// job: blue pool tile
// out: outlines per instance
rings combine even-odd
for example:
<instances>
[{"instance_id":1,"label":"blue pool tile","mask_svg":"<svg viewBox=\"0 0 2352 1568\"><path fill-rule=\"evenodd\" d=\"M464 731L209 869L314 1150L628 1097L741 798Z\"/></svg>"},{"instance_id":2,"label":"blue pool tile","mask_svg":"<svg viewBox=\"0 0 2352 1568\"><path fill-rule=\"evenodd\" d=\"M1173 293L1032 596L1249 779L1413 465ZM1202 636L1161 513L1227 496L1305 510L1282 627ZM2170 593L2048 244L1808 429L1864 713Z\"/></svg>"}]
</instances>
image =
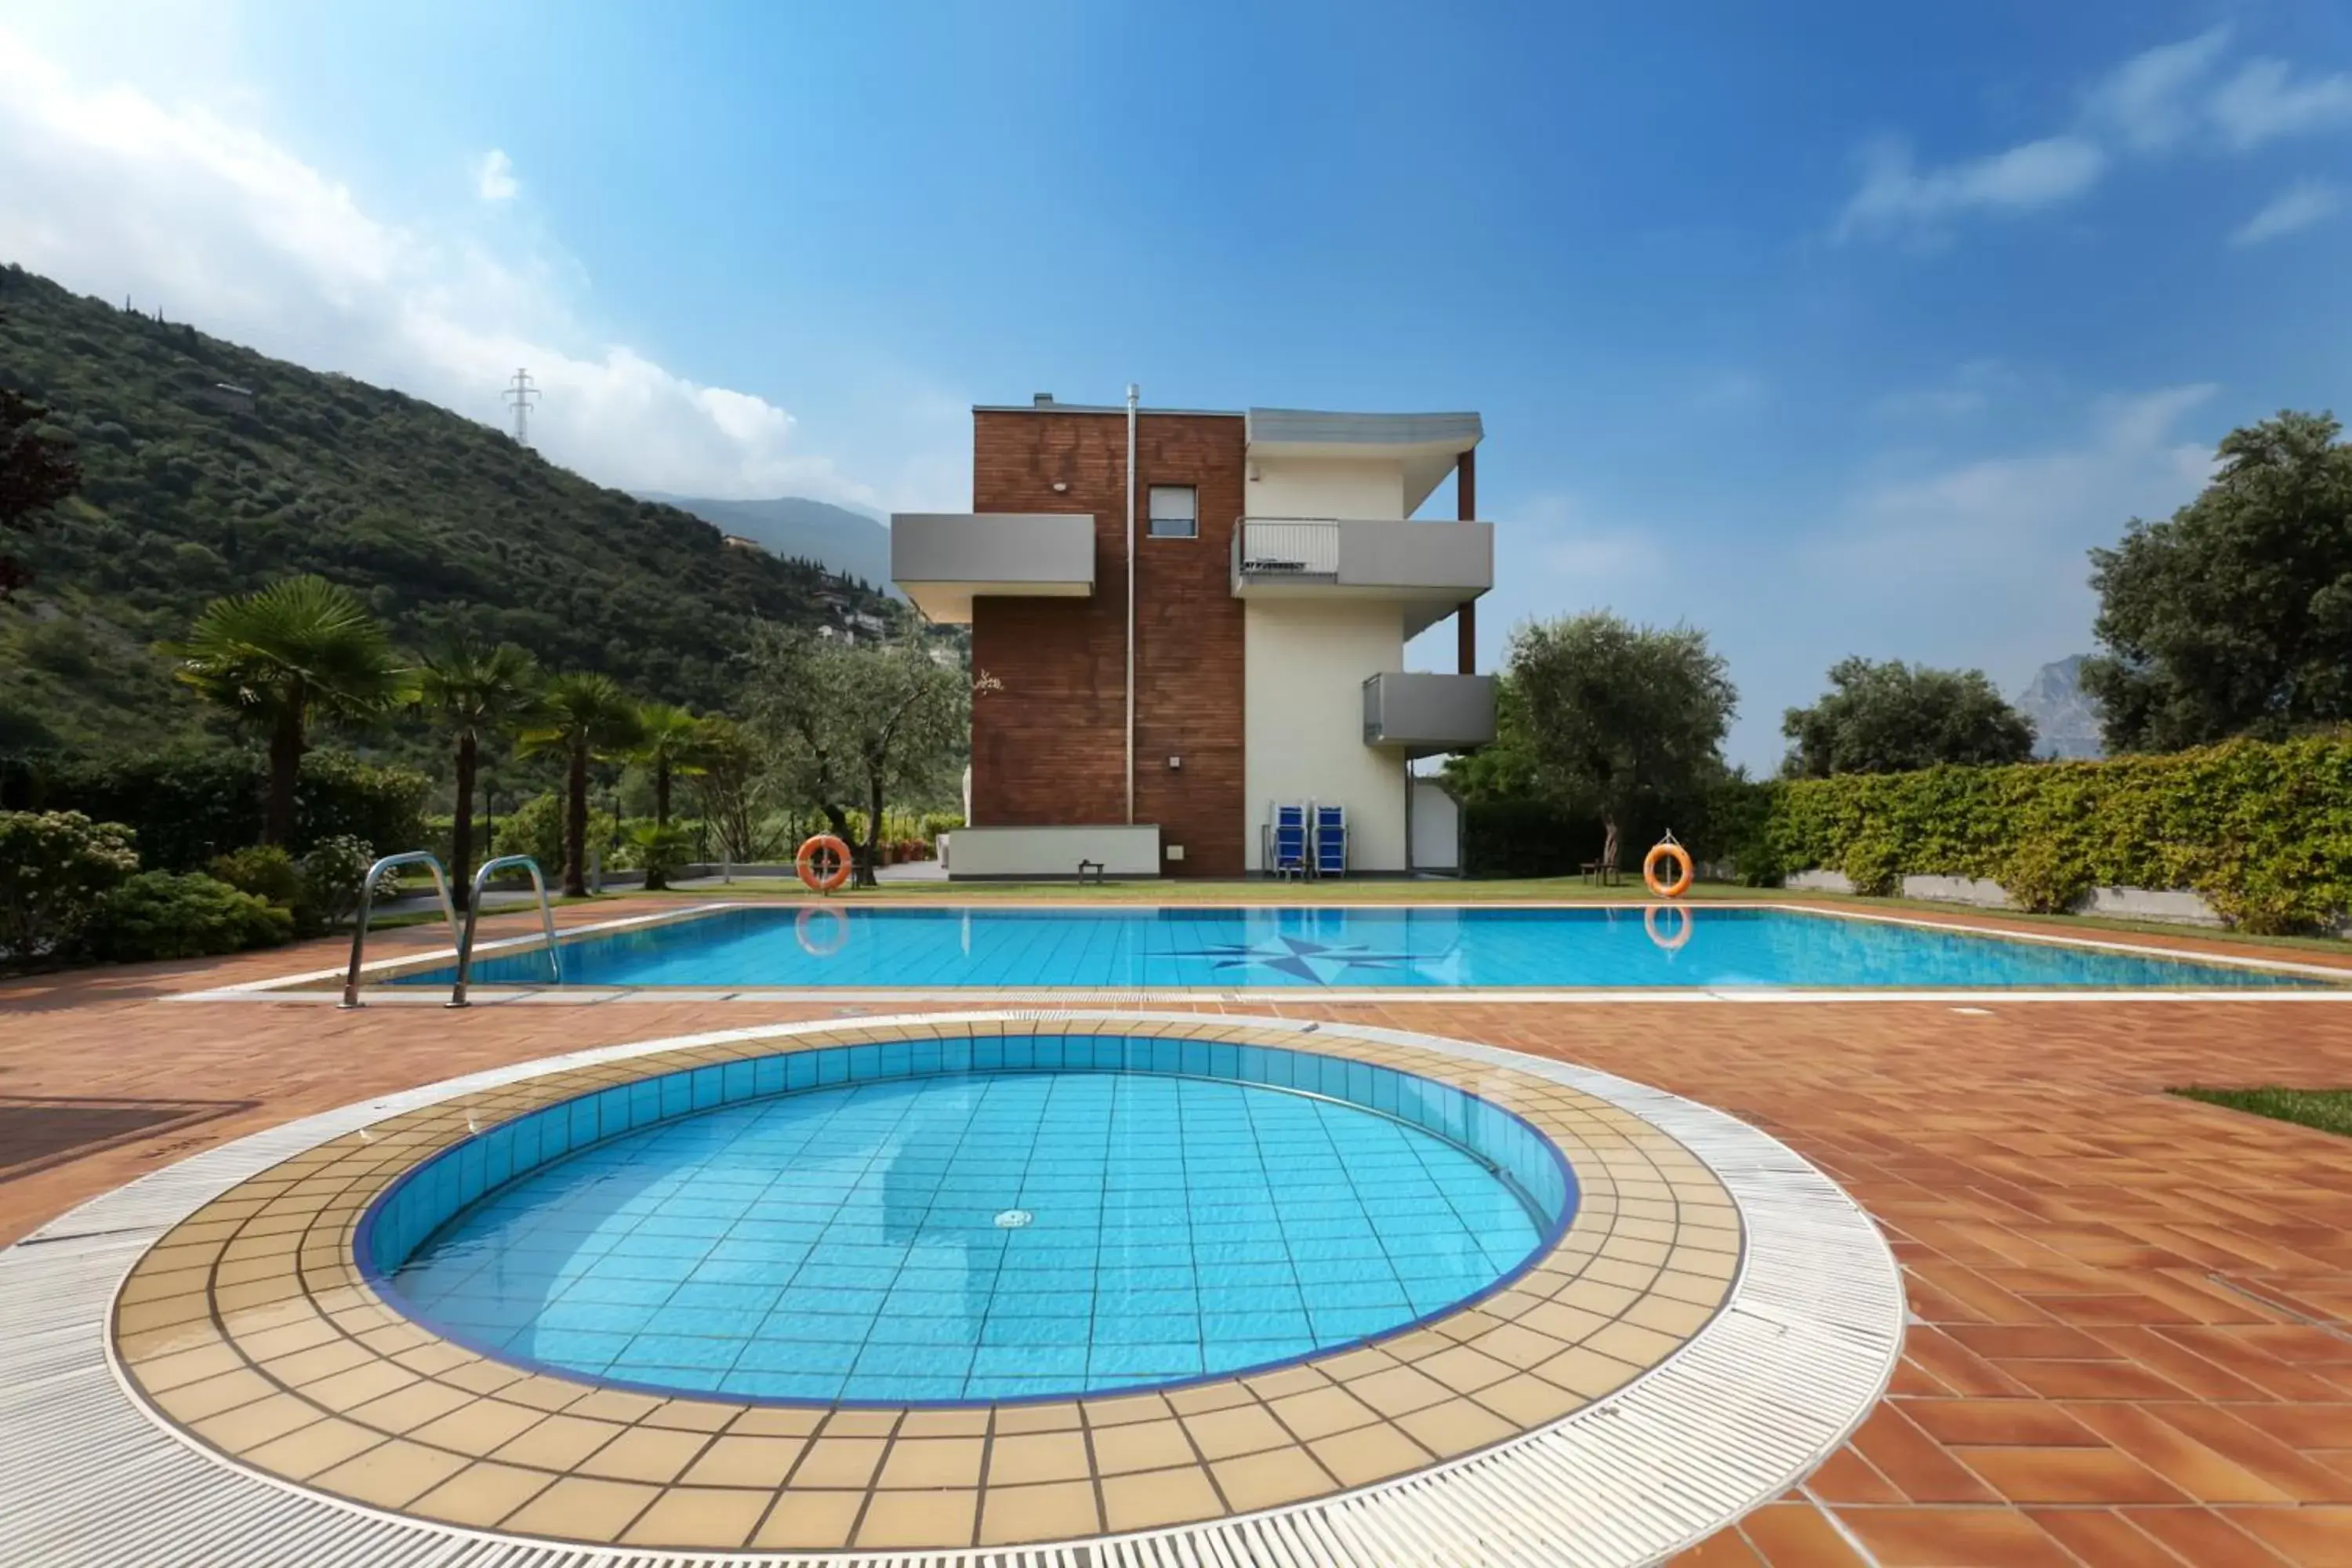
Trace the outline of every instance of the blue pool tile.
<instances>
[{"instance_id":1,"label":"blue pool tile","mask_svg":"<svg viewBox=\"0 0 2352 1568\"><path fill-rule=\"evenodd\" d=\"M1431 1300L1481 1290L1536 1245L1537 1226L1475 1162L1394 1121L1225 1083L1108 1073L1184 1047L1110 1037L1016 1037L999 1052L1076 1072L907 1080L972 1047L857 1047L696 1069L614 1094L637 1128L555 1165L534 1168L532 1155L561 1149L514 1131L507 1160L530 1173L443 1230L398 1272L395 1287L428 1316L464 1326L470 1338L586 1374L751 1398L987 1399L1129 1386L1281 1361L1400 1324ZM499 1167L483 1140L479 1168L409 1183L378 1222L378 1242L394 1260L445 1221L448 1205ZM1323 1091L1360 1093L1404 1116L1448 1104L1412 1080L1318 1065L1296 1070ZM1193 1071L1277 1073L1286 1053L1222 1046L1193 1053ZM1507 1118L1475 1123L1501 1158L1549 1157ZM668 1116L725 1100L727 1109L644 1125L648 1106ZM999 1229L997 1212L1031 1207L1028 1227ZM1565 1185L1544 1166L1527 1184L1565 1194ZM577 1130L557 1114L543 1122L560 1139Z\"/></svg>"}]
</instances>

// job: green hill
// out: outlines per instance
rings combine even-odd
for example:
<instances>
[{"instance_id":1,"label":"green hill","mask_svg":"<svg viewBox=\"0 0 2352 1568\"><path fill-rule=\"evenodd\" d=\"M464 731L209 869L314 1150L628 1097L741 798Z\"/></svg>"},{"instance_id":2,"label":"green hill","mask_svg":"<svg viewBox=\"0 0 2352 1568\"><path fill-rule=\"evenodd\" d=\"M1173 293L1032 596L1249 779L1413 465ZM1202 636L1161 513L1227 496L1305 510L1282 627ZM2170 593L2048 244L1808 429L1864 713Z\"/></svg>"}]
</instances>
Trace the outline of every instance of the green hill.
<instances>
[{"instance_id":1,"label":"green hill","mask_svg":"<svg viewBox=\"0 0 2352 1568\"><path fill-rule=\"evenodd\" d=\"M551 668L605 671L639 694L706 709L725 707L731 689L726 667L751 618L809 626L857 612L898 614L880 595L835 584L817 564L723 545L719 529L672 507L646 503L555 467L500 432L401 394L310 370L84 297L14 266L0 268L0 383L50 406L50 422L76 437L86 475L82 492L8 549L37 572L36 583L0 607L0 751L114 752L146 749L202 734L204 718L152 645L181 635L206 600L294 573L314 572L359 590L411 650L458 627L526 647Z\"/></svg>"}]
</instances>

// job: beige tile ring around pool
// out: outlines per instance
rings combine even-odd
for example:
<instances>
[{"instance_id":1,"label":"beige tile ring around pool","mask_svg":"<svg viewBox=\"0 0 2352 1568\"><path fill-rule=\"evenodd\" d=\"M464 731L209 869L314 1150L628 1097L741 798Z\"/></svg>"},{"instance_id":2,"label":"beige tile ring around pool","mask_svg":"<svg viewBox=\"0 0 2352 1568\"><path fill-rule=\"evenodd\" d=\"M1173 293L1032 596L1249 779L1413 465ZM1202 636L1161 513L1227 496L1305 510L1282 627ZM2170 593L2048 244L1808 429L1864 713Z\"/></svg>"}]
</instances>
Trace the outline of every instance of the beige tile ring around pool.
<instances>
[{"instance_id":1,"label":"beige tile ring around pool","mask_svg":"<svg viewBox=\"0 0 2352 1568\"><path fill-rule=\"evenodd\" d=\"M1901 1341L1901 1298L1893 1261L1874 1226L1826 1178L1767 1137L1715 1111L1603 1075L1527 1056L1394 1031L1175 1014L939 1015L746 1029L593 1052L436 1086L247 1160L247 1173L190 1203L123 1279L112 1310L115 1367L140 1403L191 1447L260 1479L363 1510L369 1524L444 1540L451 1530L646 1552L929 1553L925 1561L1026 1562L1019 1547L1096 1540L1098 1563L1173 1531L1246 1540L1304 1531L1328 1563L1641 1562L1685 1542L1780 1491L1834 1447L1882 1393ZM824 1047L916 1037L1055 1033L1174 1035L1348 1057L1450 1083L1517 1113L1556 1146L1576 1172L1580 1205L1569 1231L1511 1287L1464 1311L1275 1372L1154 1393L970 1408L840 1409L655 1397L505 1364L442 1341L380 1300L359 1274L352 1245L361 1212L401 1173L478 1130L541 1106L669 1070ZM1515 1534L1539 1544L1534 1558L1499 1550Z\"/></svg>"}]
</instances>

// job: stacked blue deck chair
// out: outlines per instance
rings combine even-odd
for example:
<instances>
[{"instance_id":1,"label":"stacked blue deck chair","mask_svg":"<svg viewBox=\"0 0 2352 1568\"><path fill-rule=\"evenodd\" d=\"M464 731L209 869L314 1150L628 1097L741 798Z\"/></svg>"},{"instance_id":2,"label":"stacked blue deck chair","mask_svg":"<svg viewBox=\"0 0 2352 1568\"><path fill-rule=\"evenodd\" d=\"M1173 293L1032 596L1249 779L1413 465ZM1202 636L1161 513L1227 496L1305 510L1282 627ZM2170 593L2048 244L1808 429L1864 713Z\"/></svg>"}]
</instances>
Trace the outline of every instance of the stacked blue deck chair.
<instances>
[{"instance_id":1,"label":"stacked blue deck chair","mask_svg":"<svg viewBox=\"0 0 2352 1568\"><path fill-rule=\"evenodd\" d=\"M1283 878L1306 875L1308 871L1308 808L1300 805L1270 803L1267 821L1264 829L1263 862L1267 871Z\"/></svg>"},{"instance_id":2,"label":"stacked blue deck chair","mask_svg":"<svg viewBox=\"0 0 2352 1568\"><path fill-rule=\"evenodd\" d=\"M1341 805L1311 804L1313 821L1313 872L1316 877L1344 877L1347 869L1348 833L1345 808Z\"/></svg>"}]
</instances>

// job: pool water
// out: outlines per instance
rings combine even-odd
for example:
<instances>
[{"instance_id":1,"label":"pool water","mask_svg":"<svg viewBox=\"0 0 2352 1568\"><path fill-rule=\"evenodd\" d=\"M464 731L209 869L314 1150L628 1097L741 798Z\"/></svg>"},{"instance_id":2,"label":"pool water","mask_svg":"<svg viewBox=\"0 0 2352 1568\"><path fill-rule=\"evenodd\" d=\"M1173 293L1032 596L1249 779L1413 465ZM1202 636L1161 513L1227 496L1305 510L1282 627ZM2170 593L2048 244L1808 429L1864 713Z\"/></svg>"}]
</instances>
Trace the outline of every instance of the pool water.
<instances>
[{"instance_id":1,"label":"pool water","mask_svg":"<svg viewBox=\"0 0 2352 1568\"><path fill-rule=\"evenodd\" d=\"M1398 1116L1286 1089L1150 1071L1034 1070L961 1073L814 1089L706 1110L601 1141L488 1191L389 1272L390 1293L429 1326L488 1352L633 1386L779 1400L909 1402L996 1401L1165 1384L1278 1363L1401 1327L1484 1293L1531 1260L1573 1210L1553 1185L1551 1208L1459 1144Z\"/></svg>"},{"instance_id":2,"label":"pool water","mask_svg":"<svg viewBox=\"0 0 2352 1568\"><path fill-rule=\"evenodd\" d=\"M747 908L581 939L563 946L564 983L597 986L789 987L1360 987L2086 988L2120 990L2313 985L2314 979L2273 972L1777 909L1429 907L968 909L806 906ZM483 984L541 984L548 976L545 953L523 950L478 959L472 978ZM395 984L447 985L450 970L402 976Z\"/></svg>"}]
</instances>

